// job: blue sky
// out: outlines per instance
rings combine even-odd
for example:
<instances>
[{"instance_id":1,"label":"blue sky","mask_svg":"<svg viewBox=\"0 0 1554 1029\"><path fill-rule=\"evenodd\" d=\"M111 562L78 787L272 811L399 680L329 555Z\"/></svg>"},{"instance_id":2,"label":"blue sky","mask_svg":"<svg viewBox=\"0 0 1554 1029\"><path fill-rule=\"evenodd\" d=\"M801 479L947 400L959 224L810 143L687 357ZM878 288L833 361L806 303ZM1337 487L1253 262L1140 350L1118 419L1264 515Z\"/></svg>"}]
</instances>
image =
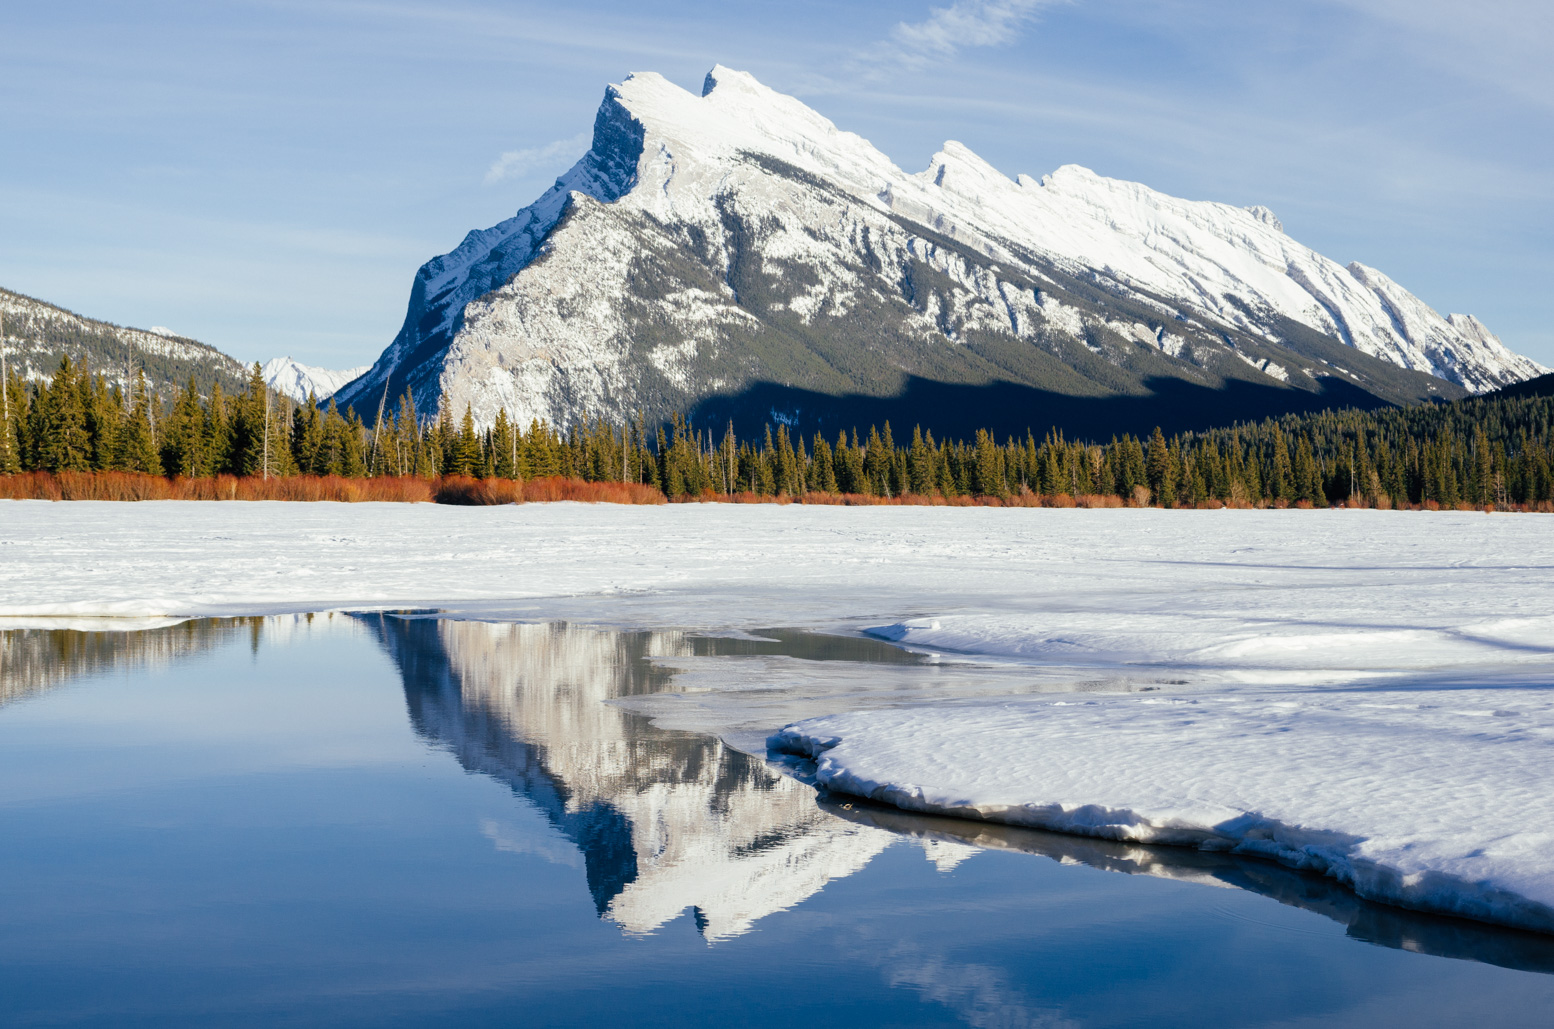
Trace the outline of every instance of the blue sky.
<instances>
[{"instance_id":1,"label":"blue sky","mask_svg":"<svg viewBox=\"0 0 1554 1029\"><path fill-rule=\"evenodd\" d=\"M714 62L745 69L875 143L905 169L918 170L945 139L959 139L1010 175L1078 163L1184 197L1271 206L1293 236L1340 261L1359 260L1383 270L1441 310L1476 313L1514 349L1554 366L1550 281L1554 279L1554 5L1544 0L1238 0L941 0L937 3L516 2L497 0L230 0L223 2L53 0L9 7L0 39L0 285L122 324L167 326L252 361L282 354L333 367L370 362L397 332L417 265L530 202L579 154L605 84L636 70L656 70L693 89Z\"/></svg>"}]
</instances>

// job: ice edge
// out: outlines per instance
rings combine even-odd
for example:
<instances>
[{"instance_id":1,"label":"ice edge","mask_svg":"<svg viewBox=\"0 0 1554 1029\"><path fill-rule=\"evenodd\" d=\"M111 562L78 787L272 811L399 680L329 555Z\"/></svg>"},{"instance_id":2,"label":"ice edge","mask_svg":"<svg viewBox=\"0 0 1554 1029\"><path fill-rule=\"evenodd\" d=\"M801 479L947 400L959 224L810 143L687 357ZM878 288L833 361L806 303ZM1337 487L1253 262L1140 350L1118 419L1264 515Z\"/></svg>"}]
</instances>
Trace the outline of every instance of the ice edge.
<instances>
[{"instance_id":1,"label":"ice edge","mask_svg":"<svg viewBox=\"0 0 1554 1029\"><path fill-rule=\"evenodd\" d=\"M1132 810L1095 804L990 804L931 798L923 786L874 780L855 773L829 753L843 742L843 737L810 733L802 722L789 725L768 738L768 752L772 757L801 760L800 778L826 790L887 804L907 811L1147 845L1169 845L1271 859L1285 866L1330 876L1364 899L1414 910L1554 934L1554 908L1511 891L1440 872L1411 873L1349 853L1361 838L1346 833L1288 824L1247 811L1211 825L1175 818L1157 821Z\"/></svg>"}]
</instances>

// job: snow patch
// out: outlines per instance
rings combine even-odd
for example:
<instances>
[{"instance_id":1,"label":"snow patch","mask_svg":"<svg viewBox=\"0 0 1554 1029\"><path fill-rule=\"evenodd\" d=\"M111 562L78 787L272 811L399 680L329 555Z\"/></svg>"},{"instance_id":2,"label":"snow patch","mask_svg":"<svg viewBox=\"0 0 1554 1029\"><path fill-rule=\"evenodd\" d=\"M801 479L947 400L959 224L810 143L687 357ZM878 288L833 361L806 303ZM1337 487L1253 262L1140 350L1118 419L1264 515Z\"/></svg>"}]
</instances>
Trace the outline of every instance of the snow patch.
<instances>
[{"instance_id":1,"label":"snow patch","mask_svg":"<svg viewBox=\"0 0 1554 1029\"><path fill-rule=\"evenodd\" d=\"M1281 365L1266 358L1254 359L1239 351L1235 351L1237 357L1252 367L1282 382L1289 382L1289 371Z\"/></svg>"}]
</instances>

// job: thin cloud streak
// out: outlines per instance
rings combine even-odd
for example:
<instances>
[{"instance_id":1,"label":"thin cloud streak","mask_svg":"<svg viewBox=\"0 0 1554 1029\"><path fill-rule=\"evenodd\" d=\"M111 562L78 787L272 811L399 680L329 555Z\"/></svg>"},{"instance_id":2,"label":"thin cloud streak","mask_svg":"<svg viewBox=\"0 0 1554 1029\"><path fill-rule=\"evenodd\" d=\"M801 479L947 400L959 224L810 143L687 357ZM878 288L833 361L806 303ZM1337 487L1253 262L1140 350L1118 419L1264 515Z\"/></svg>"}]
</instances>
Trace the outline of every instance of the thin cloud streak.
<instances>
[{"instance_id":1,"label":"thin cloud streak","mask_svg":"<svg viewBox=\"0 0 1554 1029\"><path fill-rule=\"evenodd\" d=\"M1041 9L1065 0L958 0L949 7L931 8L928 18L917 22L899 22L891 31L888 39L869 48L859 55L859 63L865 65L919 67L936 61L949 60L968 48L1006 45L1016 40Z\"/></svg>"},{"instance_id":2,"label":"thin cloud streak","mask_svg":"<svg viewBox=\"0 0 1554 1029\"><path fill-rule=\"evenodd\" d=\"M553 164L560 159L574 157L589 146L591 133L585 132L570 138L551 142L541 146L503 152L490 167L484 178L485 185L493 185L508 179L522 177L537 168Z\"/></svg>"},{"instance_id":3,"label":"thin cloud streak","mask_svg":"<svg viewBox=\"0 0 1554 1029\"><path fill-rule=\"evenodd\" d=\"M1480 0L1468 5L1456 0L1326 0L1335 6L1352 10L1376 22L1391 25L1404 34L1406 42L1425 59L1462 78L1484 82L1538 106L1554 109L1554 67L1547 57L1554 44L1554 7L1545 0Z\"/></svg>"}]
</instances>

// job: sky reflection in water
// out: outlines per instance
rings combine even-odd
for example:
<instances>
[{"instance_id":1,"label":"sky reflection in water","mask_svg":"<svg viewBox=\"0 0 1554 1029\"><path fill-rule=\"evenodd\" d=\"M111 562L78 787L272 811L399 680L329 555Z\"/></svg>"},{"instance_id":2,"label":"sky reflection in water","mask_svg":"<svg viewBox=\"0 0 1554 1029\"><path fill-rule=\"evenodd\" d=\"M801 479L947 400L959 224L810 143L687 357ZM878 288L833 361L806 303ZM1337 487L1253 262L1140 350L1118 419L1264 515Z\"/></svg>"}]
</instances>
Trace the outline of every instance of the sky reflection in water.
<instances>
[{"instance_id":1,"label":"sky reflection in water","mask_svg":"<svg viewBox=\"0 0 1554 1029\"><path fill-rule=\"evenodd\" d=\"M765 632L768 641L382 615L201 621L131 633L6 631L0 643L0 1024L678 1024L687 1022L917 1025L1541 1024L1554 999L1554 940L1369 905L1326 881L1259 862L913 816L815 792L710 736L658 729L615 699L672 690L675 659L727 658L730 676L753 667L742 659L914 663L921 660L876 641Z\"/></svg>"}]
</instances>

